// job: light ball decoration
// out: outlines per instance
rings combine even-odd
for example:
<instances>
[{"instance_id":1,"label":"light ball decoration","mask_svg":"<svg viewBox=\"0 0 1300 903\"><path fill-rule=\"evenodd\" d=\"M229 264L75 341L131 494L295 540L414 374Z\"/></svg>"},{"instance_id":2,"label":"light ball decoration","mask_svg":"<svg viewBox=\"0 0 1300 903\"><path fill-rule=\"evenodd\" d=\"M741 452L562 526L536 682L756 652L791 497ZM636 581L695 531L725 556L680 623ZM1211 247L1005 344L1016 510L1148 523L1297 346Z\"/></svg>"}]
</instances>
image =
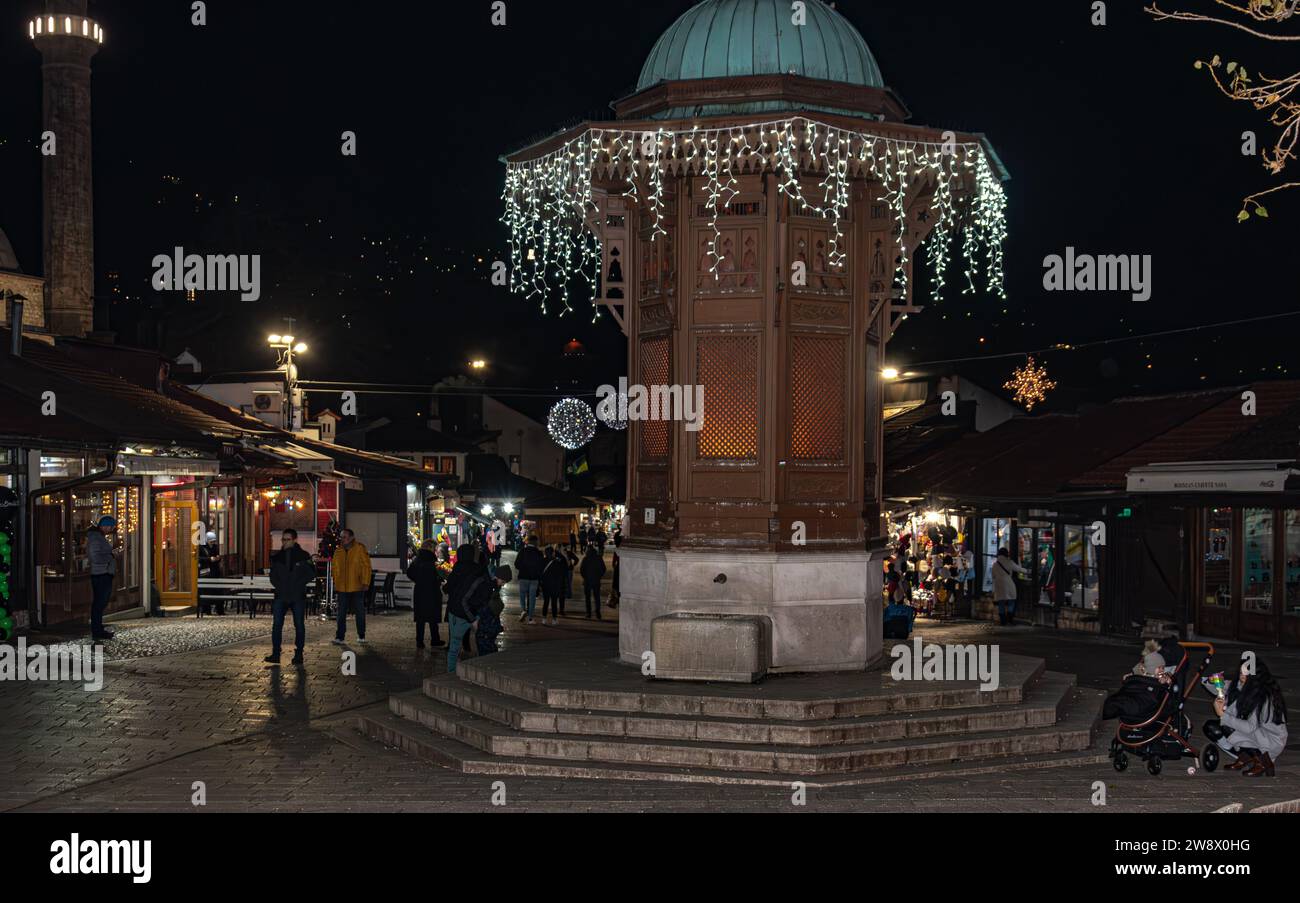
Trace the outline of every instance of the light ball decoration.
<instances>
[{"instance_id":1,"label":"light ball decoration","mask_svg":"<svg viewBox=\"0 0 1300 903\"><path fill-rule=\"evenodd\" d=\"M1013 392L1014 401L1024 406L1026 410L1032 412L1033 408L1046 400L1047 393L1057 388L1057 383L1049 378L1045 367L1037 366L1033 357L1029 355L1025 365L1014 371L1010 380L1004 384L1004 389Z\"/></svg>"},{"instance_id":2,"label":"light ball decoration","mask_svg":"<svg viewBox=\"0 0 1300 903\"><path fill-rule=\"evenodd\" d=\"M547 425L550 436L560 446L571 451L578 450L592 441L597 431L597 420L590 406L577 398L565 398L556 404L548 414Z\"/></svg>"}]
</instances>

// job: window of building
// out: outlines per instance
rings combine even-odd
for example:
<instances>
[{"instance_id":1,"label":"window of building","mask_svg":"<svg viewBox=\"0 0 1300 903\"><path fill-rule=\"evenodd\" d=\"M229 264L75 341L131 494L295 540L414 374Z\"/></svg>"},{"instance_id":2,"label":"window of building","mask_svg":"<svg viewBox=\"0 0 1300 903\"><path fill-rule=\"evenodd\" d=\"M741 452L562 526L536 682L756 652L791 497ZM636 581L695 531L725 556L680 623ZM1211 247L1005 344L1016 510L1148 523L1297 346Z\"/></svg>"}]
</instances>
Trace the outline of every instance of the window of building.
<instances>
[{"instance_id":1,"label":"window of building","mask_svg":"<svg viewBox=\"0 0 1300 903\"><path fill-rule=\"evenodd\" d=\"M1210 607L1231 608L1231 562L1233 546L1233 508L1215 508L1206 510L1205 527L1203 604Z\"/></svg>"},{"instance_id":2,"label":"window of building","mask_svg":"<svg viewBox=\"0 0 1300 903\"><path fill-rule=\"evenodd\" d=\"M1243 577L1242 610L1248 612L1271 613L1273 604L1274 538L1273 510L1269 509L1245 509L1243 513L1244 562Z\"/></svg>"},{"instance_id":3,"label":"window of building","mask_svg":"<svg viewBox=\"0 0 1300 903\"><path fill-rule=\"evenodd\" d=\"M1286 537L1286 584L1283 588L1284 596L1282 613L1288 617L1300 617L1300 512L1292 509L1284 514Z\"/></svg>"},{"instance_id":4,"label":"window of building","mask_svg":"<svg viewBox=\"0 0 1300 903\"><path fill-rule=\"evenodd\" d=\"M1063 575L1063 605L1095 611L1099 609L1099 575L1098 548L1091 541L1092 534L1089 527L1070 525L1065 527L1065 567Z\"/></svg>"},{"instance_id":5,"label":"window of building","mask_svg":"<svg viewBox=\"0 0 1300 903\"><path fill-rule=\"evenodd\" d=\"M1011 525L1010 519L984 519L983 524L982 561L983 575L983 592L989 593L993 592L993 583L992 566L995 560L999 548L1009 548Z\"/></svg>"}]
</instances>

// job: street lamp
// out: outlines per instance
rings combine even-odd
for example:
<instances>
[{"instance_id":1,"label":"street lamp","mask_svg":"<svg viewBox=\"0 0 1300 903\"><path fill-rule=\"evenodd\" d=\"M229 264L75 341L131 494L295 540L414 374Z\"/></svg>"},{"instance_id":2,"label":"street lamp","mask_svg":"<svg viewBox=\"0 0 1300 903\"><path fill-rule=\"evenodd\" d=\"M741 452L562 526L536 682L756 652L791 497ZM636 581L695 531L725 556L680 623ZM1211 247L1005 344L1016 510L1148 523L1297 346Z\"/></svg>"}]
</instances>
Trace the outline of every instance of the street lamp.
<instances>
[{"instance_id":1,"label":"street lamp","mask_svg":"<svg viewBox=\"0 0 1300 903\"><path fill-rule=\"evenodd\" d=\"M286 402L289 408L288 428L295 433L302 429L302 409L299 400L297 369L293 359L295 354L302 354L308 352L308 345L303 342L298 342L293 335L270 334L267 341L270 347L280 352L278 366L285 374ZM282 406L282 426L284 426L284 407Z\"/></svg>"}]
</instances>

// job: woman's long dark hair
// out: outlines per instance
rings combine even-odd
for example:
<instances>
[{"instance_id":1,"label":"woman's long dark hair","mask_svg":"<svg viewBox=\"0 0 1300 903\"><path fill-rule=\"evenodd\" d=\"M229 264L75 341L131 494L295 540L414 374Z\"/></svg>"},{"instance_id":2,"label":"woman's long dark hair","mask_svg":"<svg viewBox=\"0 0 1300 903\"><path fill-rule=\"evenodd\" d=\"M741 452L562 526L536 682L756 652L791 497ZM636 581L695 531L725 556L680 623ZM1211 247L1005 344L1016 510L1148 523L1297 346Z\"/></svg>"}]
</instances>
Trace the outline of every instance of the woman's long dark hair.
<instances>
[{"instance_id":1,"label":"woman's long dark hair","mask_svg":"<svg viewBox=\"0 0 1300 903\"><path fill-rule=\"evenodd\" d=\"M1255 658L1254 673L1249 674L1248 680L1241 686L1237 701L1237 717L1248 719L1267 702L1269 704L1272 723L1283 724L1287 722L1287 710L1281 687L1265 663L1261 659Z\"/></svg>"}]
</instances>

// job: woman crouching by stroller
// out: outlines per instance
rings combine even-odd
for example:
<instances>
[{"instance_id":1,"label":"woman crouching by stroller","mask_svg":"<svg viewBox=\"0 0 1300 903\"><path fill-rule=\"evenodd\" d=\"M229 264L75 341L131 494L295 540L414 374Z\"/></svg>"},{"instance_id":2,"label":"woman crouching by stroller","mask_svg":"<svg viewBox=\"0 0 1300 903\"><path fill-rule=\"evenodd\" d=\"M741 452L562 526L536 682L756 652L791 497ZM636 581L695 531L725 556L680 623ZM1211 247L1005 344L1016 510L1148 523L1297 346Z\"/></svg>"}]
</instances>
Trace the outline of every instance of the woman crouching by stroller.
<instances>
[{"instance_id":1,"label":"woman crouching by stroller","mask_svg":"<svg viewBox=\"0 0 1300 903\"><path fill-rule=\"evenodd\" d=\"M1281 688L1264 662L1256 657L1252 674L1248 657L1243 656L1238 678L1230 683L1225 696L1214 699L1214 706L1219 719L1207 721L1204 726L1205 735L1234 757L1235 761L1225 766L1225 770L1241 770L1247 777L1274 776L1276 760L1288 743L1287 710Z\"/></svg>"}]
</instances>

